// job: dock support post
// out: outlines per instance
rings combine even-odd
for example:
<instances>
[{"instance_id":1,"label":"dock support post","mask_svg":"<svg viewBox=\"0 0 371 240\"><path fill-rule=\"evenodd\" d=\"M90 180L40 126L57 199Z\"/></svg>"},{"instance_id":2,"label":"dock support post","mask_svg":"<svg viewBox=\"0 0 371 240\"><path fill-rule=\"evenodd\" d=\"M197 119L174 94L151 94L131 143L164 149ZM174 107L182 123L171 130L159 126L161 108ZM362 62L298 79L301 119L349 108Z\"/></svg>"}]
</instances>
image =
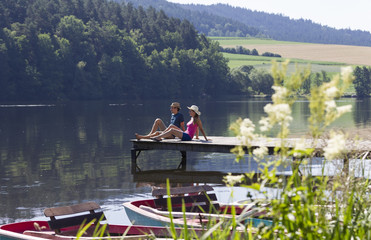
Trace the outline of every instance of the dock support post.
<instances>
[{"instance_id":1,"label":"dock support post","mask_svg":"<svg viewBox=\"0 0 371 240\"><path fill-rule=\"evenodd\" d=\"M186 169L187 157L186 151L180 151L182 156L182 158L181 162L178 167L178 169L184 170Z\"/></svg>"},{"instance_id":2,"label":"dock support post","mask_svg":"<svg viewBox=\"0 0 371 240\"><path fill-rule=\"evenodd\" d=\"M343 164L343 172L347 175L345 176L349 175L349 156L348 153L345 157L344 155Z\"/></svg>"},{"instance_id":3,"label":"dock support post","mask_svg":"<svg viewBox=\"0 0 371 240\"><path fill-rule=\"evenodd\" d=\"M133 148L131 150L131 173L134 174L135 174L138 168L139 172L140 171L142 170L138 167L137 163L137 159L141 151L139 150L137 155L137 149Z\"/></svg>"}]
</instances>

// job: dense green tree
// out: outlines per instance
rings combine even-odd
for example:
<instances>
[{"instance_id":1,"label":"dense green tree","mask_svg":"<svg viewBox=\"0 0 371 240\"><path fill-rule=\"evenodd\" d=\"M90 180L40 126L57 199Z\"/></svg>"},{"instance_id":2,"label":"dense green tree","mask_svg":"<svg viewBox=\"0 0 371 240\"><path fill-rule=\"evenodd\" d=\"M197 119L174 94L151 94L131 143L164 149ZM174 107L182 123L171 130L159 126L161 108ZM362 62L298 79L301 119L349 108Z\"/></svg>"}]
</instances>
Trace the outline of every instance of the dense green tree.
<instances>
[{"instance_id":1,"label":"dense green tree","mask_svg":"<svg viewBox=\"0 0 371 240\"><path fill-rule=\"evenodd\" d=\"M38 43L37 47L38 51L36 53L37 63L36 68L39 73L38 77L38 81L40 85L39 92L39 97L44 99L57 98L61 98L60 94L62 93L62 80L58 66L58 59L56 54L55 47L49 34L39 34L38 39Z\"/></svg>"},{"instance_id":2,"label":"dense green tree","mask_svg":"<svg viewBox=\"0 0 371 240\"><path fill-rule=\"evenodd\" d=\"M371 68L369 67L361 67L357 66L354 71L355 80L354 81L354 86L358 97L362 98L363 97L369 97L371 92Z\"/></svg>"},{"instance_id":3,"label":"dense green tree","mask_svg":"<svg viewBox=\"0 0 371 240\"><path fill-rule=\"evenodd\" d=\"M205 90L204 94L208 95L217 96L225 94L226 77L229 73L230 70L227 64L227 61L219 51L220 47L217 42L207 43L205 40L204 42L208 47L203 48L202 53L203 51L203 55L207 60L207 66L208 64L207 70L210 72L205 76L206 80L204 88L208 89L207 93Z\"/></svg>"},{"instance_id":4,"label":"dense green tree","mask_svg":"<svg viewBox=\"0 0 371 240\"><path fill-rule=\"evenodd\" d=\"M25 1L3 1L0 5L2 23L4 27L0 31L0 65L2 69L0 83L3 93L0 98L4 100L21 100L106 99L161 97L200 97L204 95L217 95L222 91L229 70L218 46L203 35L199 35L190 22L168 17L163 11L158 11L153 8L134 8L132 4L119 3L105 0L36 0ZM19 17L12 11L20 11Z\"/></svg>"},{"instance_id":5,"label":"dense green tree","mask_svg":"<svg viewBox=\"0 0 371 240\"><path fill-rule=\"evenodd\" d=\"M304 80L302 87L299 91L298 93L301 94L309 94L312 87L317 87L321 85L322 85L323 82L329 82L330 80L330 78L326 72L322 70L321 72L312 73L308 78Z\"/></svg>"},{"instance_id":6,"label":"dense green tree","mask_svg":"<svg viewBox=\"0 0 371 240\"><path fill-rule=\"evenodd\" d=\"M229 81L230 79L228 92L232 93L233 94L240 94L242 93L250 95L254 93L252 89L252 84L251 80L249 76L250 72L255 68L253 66L243 65L243 66L232 69L230 73L229 79Z\"/></svg>"},{"instance_id":7,"label":"dense green tree","mask_svg":"<svg viewBox=\"0 0 371 240\"><path fill-rule=\"evenodd\" d=\"M264 69L253 69L249 75L249 77L251 80L251 84L253 91L257 94L261 94L270 95L274 92L273 91L272 87L274 82L272 75L269 72Z\"/></svg>"},{"instance_id":8,"label":"dense green tree","mask_svg":"<svg viewBox=\"0 0 371 240\"><path fill-rule=\"evenodd\" d=\"M12 92L14 92L14 86L12 86L11 79L11 75L9 63L8 50L4 41L5 40L0 39L0 93L1 99L9 99Z\"/></svg>"}]
</instances>

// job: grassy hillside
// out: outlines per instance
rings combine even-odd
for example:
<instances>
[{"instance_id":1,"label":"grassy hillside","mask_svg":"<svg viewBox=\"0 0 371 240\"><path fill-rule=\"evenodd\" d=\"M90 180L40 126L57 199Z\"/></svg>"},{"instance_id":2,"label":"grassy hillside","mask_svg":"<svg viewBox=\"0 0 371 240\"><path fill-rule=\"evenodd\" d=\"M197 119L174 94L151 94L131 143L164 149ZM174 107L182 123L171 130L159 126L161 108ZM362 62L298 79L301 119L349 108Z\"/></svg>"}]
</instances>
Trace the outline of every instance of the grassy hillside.
<instances>
[{"instance_id":1,"label":"grassy hillside","mask_svg":"<svg viewBox=\"0 0 371 240\"><path fill-rule=\"evenodd\" d=\"M223 53L224 57L230 60L228 64L230 68L238 67L244 65L252 65L257 68L264 68L269 69L271 66L272 59L278 62L282 62L286 60L286 58L281 58L267 57L259 56L245 55L237 54ZM298 59L290 59L290 64L289 71L294 70L296 66L302 67L306 67L309 63L313 72L318 72L322 71L331 72L339 72L341 67L345 65L341 63L331 62L314 61Z\"/></svg>"},{"instance_id":2,"label":"grassy hillside","mask_svg":"<svg viewBox=\"0 0 371 240\"><path fill-rule=\"evenodd\" d=\"M242 46L251 50L255 48L261 54L265 52L268 52L280 54L283 58L276 58L256 56L232 54L223 54L230 60L229 65L231 68L243 65L253 65L257 67L266 67L266 65L270 65L271 60L282 61L290 58L292 65L298 64L303 65L311 64L313 71L339 72L341 66L348 65L366 65L371 66L371 47L365 47L327 44L315 44L295 42L277 41L268 39L246 38L211 37L211 39L219 42L222 47L231 47Z\"/></svg>"}]
</instances>

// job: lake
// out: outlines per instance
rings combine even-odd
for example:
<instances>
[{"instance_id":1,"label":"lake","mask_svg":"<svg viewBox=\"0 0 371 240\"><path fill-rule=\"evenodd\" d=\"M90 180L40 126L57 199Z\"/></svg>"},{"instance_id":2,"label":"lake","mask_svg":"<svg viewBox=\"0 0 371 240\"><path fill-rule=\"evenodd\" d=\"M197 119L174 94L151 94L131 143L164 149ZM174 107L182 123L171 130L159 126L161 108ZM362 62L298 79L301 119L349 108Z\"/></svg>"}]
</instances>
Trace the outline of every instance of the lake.
<instances>
[{"instance_id":1,"label":"lake","mask_svg":"<svg viewBox=\"0 0 371 240\"><path fill-rule=\"evenodd\" d=\"M229 198L230 189L221 184L222 175L229 172L238 173L249 171L251 165L245 162L235 163L233 154L197 153L189 153L186 171L176 170L181 158L180 152L154 151L141 153L138 162L143 172L135 175L131 174L130 138L134 138L134 133L148 133L155 118L160 117L168 123L170 116L169 106L172 101L152 100L151 101L93 102L71 102L60 104L0 104L0 224L31 219L43 219L43 208L73 204L88 201L94 201L100 204L105 211L109 222L119 224L130 224L122 207L122 202L150 197L151 186L163 186L165 177L174 178L173 184L184 185L198 182L215 184L218 198L222 201L231 201L244 198L248 191L244 189L235 188L234 200ZM186 107L195 104L199 106L202 113L201 118L207 135L232 136L229 127L238 117L248 117L257 125L260 118L264 116L263 107L271 101L267 99L252 99L236 98L232 100L205 100L194 102L187 100L181 101L183 113L187 123L189 116ZM353 112L345 115L334 123L332 127L357 130L371 128L371 99L360 100L348 98L338 100L339 105L352 104ZM291 128L293 134L298 136L306 134L309 114L308 103L304 98L293 105L293 122Z\"/></svg>"}]
</instances>

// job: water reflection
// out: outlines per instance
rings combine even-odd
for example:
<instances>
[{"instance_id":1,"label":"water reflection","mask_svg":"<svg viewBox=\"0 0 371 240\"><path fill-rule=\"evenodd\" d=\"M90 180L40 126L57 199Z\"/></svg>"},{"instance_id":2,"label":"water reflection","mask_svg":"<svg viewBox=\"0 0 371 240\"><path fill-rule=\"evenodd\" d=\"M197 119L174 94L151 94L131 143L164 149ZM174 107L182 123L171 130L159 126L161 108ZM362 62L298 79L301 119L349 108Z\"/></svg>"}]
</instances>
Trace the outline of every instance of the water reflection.
<instances>
[{"instance_id":1,"label":"water reflection","mask_svg":"<svg viewBox=\"0 0 371 240\"><path fill-rule=\"evenodd\" d=\"M149 197L151 184L162 184L167 176L179 177L178 181L185 184L188 180L194 182L203 181L221 184L222 175L229 172L238 173L249 171L253 166L247 162L235 163L233 154L211 154L195 153L189 154L186 172L182 173L167 171L177 167L181 160L179 152L163 151L142 152L138 162L145 171L160 171L161 174L143 175L131 175L131 166L130 145L129 139L133 137L135 132L142 133L148 132L154 119L158 117L166 120L170 118L169 105L171 101L154 100L141 102L86 102L58 104L35 104L27 106L23 104L0 105L0 224L33 218L41 218L43 209L49 207L87 201L96 201L109 211L108 215L117 215L112 222L123 223L123 214L121 204L126 201ZM188 116L185 106L198 104L203 113L202 120L207 135L230 136L229 126L239 117L249 117L256 125L264 114L263 107L270 101L266 99L251 100L237 99L231 101L203 101L198 103L186 100L181 102L183 107L182 111L188 121ZM370 101L357 101L347 98L343 104L350 103L355 105L355 112L346 116L337 122L337 126L371 126L370 111ZM309 114L307 101L300 101L294 105L292 130L297 133L305 132Z\"/></svg>"},{"instance_id":2,"label":"water reflection","mask_svg":"<svg viewBox=\"0 0 371 240\"><path fill-rule=\"evenodd\" d=\"M355 106L353 114L354 119L357 124L357 126L365 127L370 126L371 118L371 98L365 98L355 102Z\"/></svg>"}]
</instances>

